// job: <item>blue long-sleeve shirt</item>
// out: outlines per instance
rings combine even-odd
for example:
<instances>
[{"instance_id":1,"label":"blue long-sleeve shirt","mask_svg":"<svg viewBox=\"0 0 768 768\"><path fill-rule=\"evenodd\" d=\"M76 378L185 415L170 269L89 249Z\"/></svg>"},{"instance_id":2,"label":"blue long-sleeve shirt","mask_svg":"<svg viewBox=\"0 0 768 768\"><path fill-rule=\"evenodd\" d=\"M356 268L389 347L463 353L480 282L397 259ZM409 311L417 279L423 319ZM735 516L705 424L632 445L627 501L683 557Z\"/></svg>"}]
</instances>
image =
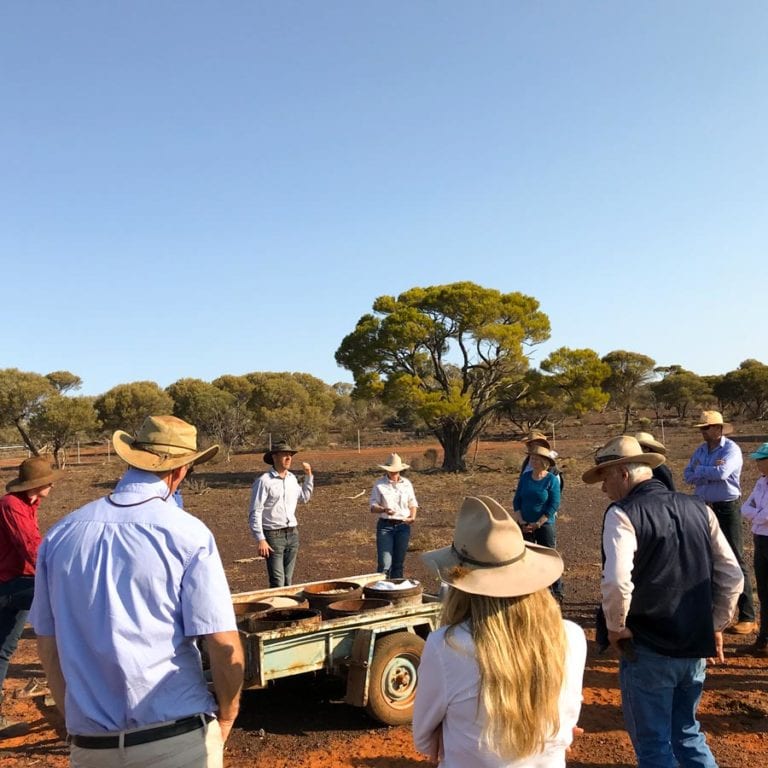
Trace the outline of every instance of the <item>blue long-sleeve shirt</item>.
<instances>
[{"instance_id":1,"label":"blue long-sleeve shirt","mask_svg":"<svg viewBox=\"0 0 768 768\"><path fill-rule=\"evenodd\" d=\"M743 463L742 451L735 442L722 436L718 445L710 451L706 442L702 443L694 452L683 474L684 481L694 486L694 494L705 502L733 501L740 497L740 475Z\"/></svg>"},{"instance_id":2,"label":"blue long-sleeve shirt","mask_svg":"<svg viewBox=\"0 0 768 768\"><path fill-rule=\"evenodd\" d=\"M534 480L532 472L523 472L520 476L513 501L513 508L521 513L522 518L527 522L534 523L546 514L548 523L554 523L555 517L560 504L560 479L548 471L542 480Z\"/></svg>"}]
</instances>

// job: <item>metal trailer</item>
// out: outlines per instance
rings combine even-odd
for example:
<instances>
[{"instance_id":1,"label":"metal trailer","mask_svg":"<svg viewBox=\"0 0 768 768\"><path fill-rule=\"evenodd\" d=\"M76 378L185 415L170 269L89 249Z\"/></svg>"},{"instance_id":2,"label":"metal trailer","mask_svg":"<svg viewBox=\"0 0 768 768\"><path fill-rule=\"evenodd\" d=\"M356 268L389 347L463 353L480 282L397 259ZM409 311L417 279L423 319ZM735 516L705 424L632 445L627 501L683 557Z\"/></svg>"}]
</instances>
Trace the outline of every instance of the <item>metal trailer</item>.
<instances>
[{"instance_id":1,"label":"metal trailer","mask_svg":"<svg viewBox=\"0 0 768 768\"><path fill-rule=\"evenodd\" d=\"M441 605L437 597L423 593L421 604L395 606L339 618L326 619L308 628L297 626L254 632L240 631L245 657L245 689L264 689L272 680L304 673L320 671L346 678L346 703L364 708L375 719L390 726L411 723L420 660L426 636L438 626ZM308 585L325 583L319 581L284 587L232 594L233 603L249 602L273 595L299 595ZM374 573L340 579L365 585L387 578L384 574Z\"/></svg>"}]
</instances>

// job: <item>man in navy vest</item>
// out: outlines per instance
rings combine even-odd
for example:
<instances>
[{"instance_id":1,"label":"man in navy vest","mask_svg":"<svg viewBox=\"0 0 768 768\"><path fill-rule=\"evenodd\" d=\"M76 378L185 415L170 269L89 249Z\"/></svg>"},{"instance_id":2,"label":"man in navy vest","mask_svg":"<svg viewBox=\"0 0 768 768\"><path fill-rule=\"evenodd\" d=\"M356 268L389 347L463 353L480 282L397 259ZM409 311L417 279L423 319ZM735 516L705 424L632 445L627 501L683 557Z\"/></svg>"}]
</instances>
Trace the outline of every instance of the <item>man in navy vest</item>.
<instances>
[{"instance_id":1,"label":"man in navy vest","mask_svg":"<svg viewBox=\"0 0 768 768\"><path fill-rule=\"evenodd\" d=\"M613 501L606 511L603 526L602 610L609 643L621 654L619 672L625 723L637 755L639 768L718 768L695 716L705 680L706 658L723 661L723 630L731 621L744 580L737 559L722 532L714 512L700 499L671 491L652 475L652 469L665 461L662 453L644 452L635 437L616 437L596 452L595 465L582 476L586 483L602 482L602 491Z\"/></svg>"}]
</instances>

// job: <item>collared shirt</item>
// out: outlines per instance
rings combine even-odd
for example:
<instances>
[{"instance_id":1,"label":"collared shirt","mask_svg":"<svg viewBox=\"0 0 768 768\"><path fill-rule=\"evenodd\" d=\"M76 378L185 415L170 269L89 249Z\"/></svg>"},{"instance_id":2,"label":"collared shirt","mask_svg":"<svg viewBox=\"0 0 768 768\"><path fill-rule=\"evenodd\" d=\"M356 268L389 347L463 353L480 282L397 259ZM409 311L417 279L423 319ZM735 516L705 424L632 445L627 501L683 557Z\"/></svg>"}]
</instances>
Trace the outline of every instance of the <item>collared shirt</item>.
<instances>
[{"instance_id":1,"label":"collared shirt","mask_svg":"<svg viewBox=\"0 0 768 768\"><path fill-rule=\"evenodd\" d=\"M387 476L377 480L373 487L370 497L369 506L378 505L394 511L393 516L385 513L379 515L379 519L394 520L402 520L411 517L411 508L418 506L412 483L404 477L400 477L396 483L391 482Z\"/></svg>"},{"instance_id":2,"label":"collared shirt","mask_svg":"<svg viewBox=\"0 0 768 768\"><path fill-rule=\"evenodd\" d=\"M130 468L112 493L73 512L49 529L40 546L31 620L38 635L55 637L66 686L66 723L69 733L89 735L139 728L200 713L213 713L216 708L204 676L196 637L236 629L231 596L214 538L203 522L180 509L170 497L167 485L154 474Z\"/></svg>"},{"instance_id":3,"label":"collared shirt","mask_svg":"<svg viewBox=\"0 0 768 768\"><path fill-rule=\"evenodd\" d=\"M259 541L265 540L264 531L297 526L296 509L299 500L306 504L310 499L313 491L313 475L305 475L301 486L294 474L288 471L284 477L280 476L276 470L272 469L259 477L253 485L249 507L249 526L255 538Z\"/></svg>"},{"instance_id":4,"label":"collared shirt","mask_svg":"<svg viewBox=\"0 0 768 768\"><path fill-rule=\"evenodd\" d=\"M627 514L615 505L611 505L606 513L603 532L603 547L605 559L601 584L602 603L608 630L617 632L625 627L634 589L632 578L634 559L638 546L636 532ZM713 622L716 631L721 631L729 624L743 586L743 577L737 560L721 529L713 511L707 507L708 522L712 548L713 571L712 576Z\"/></svg>"},{"instance_id":5,"label":"collared shirt","mask_svg":"<svg viewBox=\"0 0 768 768\"><path fill-rule=\"evenodd\" d=\"M559 730L547 739L541 752L522 759L505 759L481 744L481 736L487 715L482 704L479 669L474 642L467 623L455 626L446 638L447 626L429 633L420 661L412 728L415 747L421 752L429 755L435 748L437 735L441 736L444 755L439 768L552 768L565 765L565 750L573 740L573 729L579 718L582 699L582 684L587 646L583 630L571 621L564 621L566 641L565 673L559 701Z\"/></svg>"},{"instance_id":6,"label":"collared shirt","mask_svg":"<svg viewBox=\"0 0 768 768\"><path fill-rule=\"evenodd\" d=\"M740 497L740 477L743 461L741 449L735 442L721 435L719 443L711 452L706 442L702 443L694 452L683 474L684 482L695 486L694 492L697 497L708 503L732 501ZM719 466L715 463L719 461L723 461Z\"/></svg>"},{"instance_id":7,"label":"collared shirt","mask_svg":"<svg viewBox=\"0 0 768 768\"><path fill-rule=\"evenodd\" d=\"M40 500L30 503L26 494L8 493L0 499L0 583L4 583L21 576L31 576L35 574L35 566L38 549L41 539L38 523L37 512Z\"/></svg>"},{"instance_id":8,"label":"collared shirt","mask_svg":"<svg viewBox=\"0 0 768 768\"><path fill-rule=\"evenodd\" d=\"M768 536L768 478L762 474L758 479L752 492L747 500L742 506L741 511L744 518L752 522L752 534L762 536Z\"/></svg>"}]
</instances>

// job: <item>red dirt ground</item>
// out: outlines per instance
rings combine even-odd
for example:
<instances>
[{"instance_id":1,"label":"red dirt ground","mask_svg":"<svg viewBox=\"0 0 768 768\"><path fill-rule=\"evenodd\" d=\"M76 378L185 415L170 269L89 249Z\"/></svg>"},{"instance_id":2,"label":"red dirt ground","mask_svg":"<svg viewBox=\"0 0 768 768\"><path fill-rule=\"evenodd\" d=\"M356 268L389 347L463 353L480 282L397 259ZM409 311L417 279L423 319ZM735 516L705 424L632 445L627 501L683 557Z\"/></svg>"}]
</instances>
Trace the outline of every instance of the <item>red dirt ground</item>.
<instances>
[{"instance_id":1,"label":"red dirt ground","mask_svg":"<svg viewBox=\"0 0 768 768\"><path fill-rule=\"evenodd\" d=\"M415 466L409 472L421 505L407 562L407 575L422 580L428 592L437 588L433 577L422 566L417 552L448 543L455 515L463 496L484 493L509 503L523 452L519 442L483 442L470 452L472 471L460 476L433 471L424 451L435 444L405 444L385 449L307 451L296 458L312 462L316 475L316 494L308 506L299 508L301 548L294 581L299 582L372 572L375 568L374 519L367 510L367 494L379 471L375 467L393 449ZM342 681L312 675L285 679L262 691L245 692L237 724L227 745L226 765L277 768L409 768L426 762L412 748L409 728L378 725L362 710L345 705ZM700 715L720 768L766 765L768 753L768 660L750 657L745 650L753 638L728 635L725 664L710 668ZM606 426L564 429L557 442L567 477L558 528L559 546L567 563L565 615L585 627L590 641L599 586L600 560L599 531L606 500L598 487L583 485L579 475L591 463L591 451L608 437ZM264 469L259 453L235 456L231 463L207 464L184 494L187 509L204 520L215 533L233 592L267 587L264 564L254 559L256 548L248 533L246 508L254 475ZM31 679L43 677L28 628L14 658L6 685L5 714L27 721L27 733L0 741L0 761L3 766L66 766L68 762L61 721L42 695L15 697ZM580 724L586 731L576 742L568 765L574 768L635 766L634 755L623 727L615 658L598 656L591 641ZM82 503L108 491L124 469L119 461L98 455L84 459L90 463L69 467L40 512L42 529ZM699 435L689 427L672 427L664 435L677 481ZM757 477L753 463L747 460L741 483L747 493ZM15 475L8 467L0 472L3 485ZM743 443L745 454L755 444Z\"/></svg>"}]
</instances>

